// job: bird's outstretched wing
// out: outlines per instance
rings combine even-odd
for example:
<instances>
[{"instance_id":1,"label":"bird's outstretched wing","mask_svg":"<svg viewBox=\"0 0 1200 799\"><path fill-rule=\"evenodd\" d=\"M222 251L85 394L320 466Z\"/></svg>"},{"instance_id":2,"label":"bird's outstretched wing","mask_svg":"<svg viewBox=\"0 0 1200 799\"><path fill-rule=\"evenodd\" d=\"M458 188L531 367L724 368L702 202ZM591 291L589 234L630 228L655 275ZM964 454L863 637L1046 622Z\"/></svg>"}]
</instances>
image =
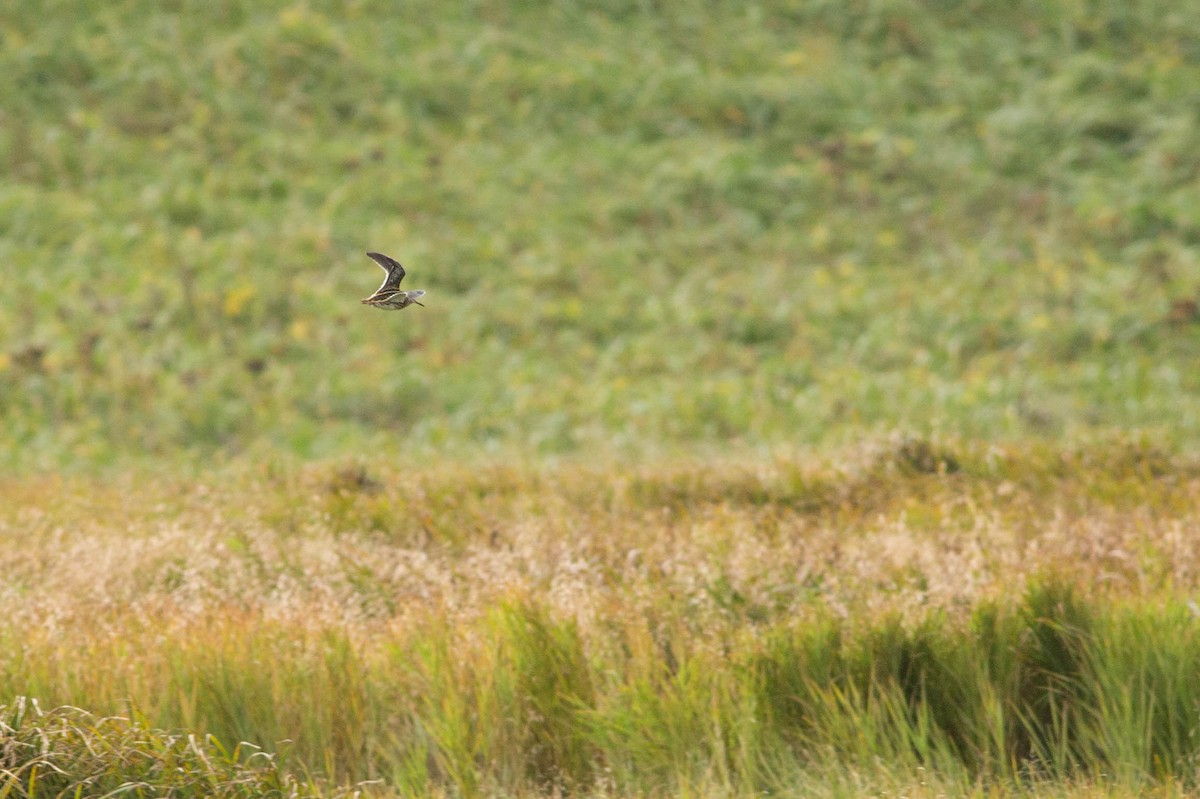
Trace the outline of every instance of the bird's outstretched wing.
<instances>
[{"instance_id":1,"label":"bird's outstretched wing","mask_svg":"<svg viewBox=\"0 0 1200 799\"><path fill-rule=\"evenodd\" d=\"M402 265L390 257L377 252L367 252L366 254L388 273L383 283L375 294L385 291L395 291L406 274Z\"/></svg>"}]
</instances>

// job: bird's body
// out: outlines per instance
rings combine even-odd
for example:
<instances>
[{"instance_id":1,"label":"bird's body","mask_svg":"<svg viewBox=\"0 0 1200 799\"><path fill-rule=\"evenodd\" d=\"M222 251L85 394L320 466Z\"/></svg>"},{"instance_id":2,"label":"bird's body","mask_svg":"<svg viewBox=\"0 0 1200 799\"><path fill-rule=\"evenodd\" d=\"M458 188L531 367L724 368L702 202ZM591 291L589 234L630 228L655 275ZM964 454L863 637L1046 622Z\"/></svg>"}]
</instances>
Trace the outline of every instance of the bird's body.
<instances>
[{"instance_id":1,"label":"bird's body","mask_svg":"<svg viewBox=\"0 0 1200 799\"><path fill-rule=\"evenodd\" d=\"M366 252L368 256L387 272L384 282L370 297L363 299L361 303L388 310L400 310L412 304L424 305L418 300L427 293L423 290L400 290L399 285L406 273L402 265L388 256L375 252Z\"/></svg>"},{"instance_id":2,"label":"bird's body","mask_svg":"<svg viewBox=\"0 0 1200 799\"><path fill-rule=\"evenodd\" d=\"M422 290L400 291L399 290L382 295L378 293L369 298L364 299L361 303L388 310L400 310L412 304L424 306L419 300L426 292Z\"/></svg>"}]
</instances>

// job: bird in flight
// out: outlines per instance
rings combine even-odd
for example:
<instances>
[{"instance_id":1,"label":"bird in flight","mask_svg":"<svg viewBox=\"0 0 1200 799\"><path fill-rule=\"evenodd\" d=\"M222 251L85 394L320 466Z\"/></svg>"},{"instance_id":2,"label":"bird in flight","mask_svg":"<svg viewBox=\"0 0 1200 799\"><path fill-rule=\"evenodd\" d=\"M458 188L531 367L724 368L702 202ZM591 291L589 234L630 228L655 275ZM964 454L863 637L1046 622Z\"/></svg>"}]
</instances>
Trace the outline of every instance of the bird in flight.
<instances>
[{"instance_id":1,"label":"bird in flight","mask_svg":"<svg viewBox=\"0 0 1200 799\"><path fill-rule=\"evenodd\" d=\"M365 254L386 271L386 277L382 285L370 297L363 299L362 303L388 310L400 310L411 304L424 305L418 300L427 293L423 290L402 291L398 288L406 273L402 265L390 257L377 252L369 252Z\"/></svg>"}]
</instances>

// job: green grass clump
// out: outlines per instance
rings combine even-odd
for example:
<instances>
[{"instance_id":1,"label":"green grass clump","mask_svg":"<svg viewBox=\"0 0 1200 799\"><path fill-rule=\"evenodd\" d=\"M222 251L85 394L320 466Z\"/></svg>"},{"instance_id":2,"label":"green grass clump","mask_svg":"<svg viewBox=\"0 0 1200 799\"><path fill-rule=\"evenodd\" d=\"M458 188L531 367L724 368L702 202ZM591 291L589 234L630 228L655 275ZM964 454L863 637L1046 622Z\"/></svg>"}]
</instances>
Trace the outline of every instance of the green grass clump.
<instances>
[{"instance_id":1,"label":"green grass clump","mask_svg":"<svg viewBox=\"0 0 1200 799\"><path fill-rule=\"evenodd\" d=\"M1191 787L1197 722L1185 711L1197 697L1185 676L1200 666L1196 619L1179 608L1123 607L1079 600L1063 585L1034 585L1022 602L980 607L966 624L934 617L913 628L885 620L857 631L839 623L776 625L765 632L766 646L755 647L733 640L717 641L715 650L667 633L649 660L580 662L572 681L589 687L587 691L557 690L557 701L537 716L539 724L560 728L563 742L581 738L619 794L673 794L701 785L724 796L787 792L791 780L827 769L866 770L881 762L902 773L923 770L965 782L1016 786L1040 780L1062 783L1108 776L1133 789L1176 780ZM531 785L589 786L592 770L582 762L559 756L550 772L539 772ZM469 681L503 681L489 661L472 658ZM523 784L504 781L503 773L481 768L479 778L505 793ZM623 629L616 639L628 651L647 630ZM526 737L525 763L551 753ZM499 763L484 751L476 763ZM464 733L480 716L463 717ZM536 691L527 689L527 702L536 701ZM1092 629L1078 626L1085 615Z\"/></svg>"},{"instance_id":2,"label":"green grass clump","mask_svg":"<svg viewBox=\"0 0 1200 799\"><path fill-rule=\"evenodd\" d=\"M154 729L138 717L99 717L70 706L44 711L37 702L18 697L0 706L0 796L27 799L58 797L131 796L281 799L316 795L278 769L273 757L244 742L230 749L211 736L203 737Z\"/></svg>"}]
</instances>

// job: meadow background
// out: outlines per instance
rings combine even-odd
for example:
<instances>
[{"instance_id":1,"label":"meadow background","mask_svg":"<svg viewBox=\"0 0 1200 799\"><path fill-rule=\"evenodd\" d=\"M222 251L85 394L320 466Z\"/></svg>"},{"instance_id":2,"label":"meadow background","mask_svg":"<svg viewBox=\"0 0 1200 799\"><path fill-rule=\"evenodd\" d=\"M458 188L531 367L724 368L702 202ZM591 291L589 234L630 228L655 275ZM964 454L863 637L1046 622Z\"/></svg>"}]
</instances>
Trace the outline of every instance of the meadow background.
<instances>
[{"instance_id":1,"label":"meadow background","mask_svg":"<svg viewBox=\"0 0 1200 799\"><path fill-rule=\"evenodd\" d=\"M693 795L1187 794L1197 787L1196 507L1200 424L1200 1L953 2L949 0L458 3L41 0L12 6L0 19L0 594L0 736L0 796L52 796L138 785L172 795L290 795L306 793ZM429 306L388 314L358 304L383 278L365 249L399 257Z\"/></svg>"},{"instance_id":2,"label":"meadow background","mask_svg":"<svg viewBox=\"0 0 1200 799\"><path fill-rule=\"evenodd\" d=\"M142 3L128 0L91 8L72 2L20 3L2 23L0 255L7 267L0 318L3 456L10 465L58 466L250 452L325 457L347 452L469 454L492 448L538 454L614 452L622 457L685 448L845 443L894 428L989 438L1144 429L1181 441L1197 437L1198 285L1197 4L1172 2L1100 3L841 2L711 3ZM363 250L394 253L434 305L395 316L358 305L383 276Z\"/></svg>"}]
</instances>

